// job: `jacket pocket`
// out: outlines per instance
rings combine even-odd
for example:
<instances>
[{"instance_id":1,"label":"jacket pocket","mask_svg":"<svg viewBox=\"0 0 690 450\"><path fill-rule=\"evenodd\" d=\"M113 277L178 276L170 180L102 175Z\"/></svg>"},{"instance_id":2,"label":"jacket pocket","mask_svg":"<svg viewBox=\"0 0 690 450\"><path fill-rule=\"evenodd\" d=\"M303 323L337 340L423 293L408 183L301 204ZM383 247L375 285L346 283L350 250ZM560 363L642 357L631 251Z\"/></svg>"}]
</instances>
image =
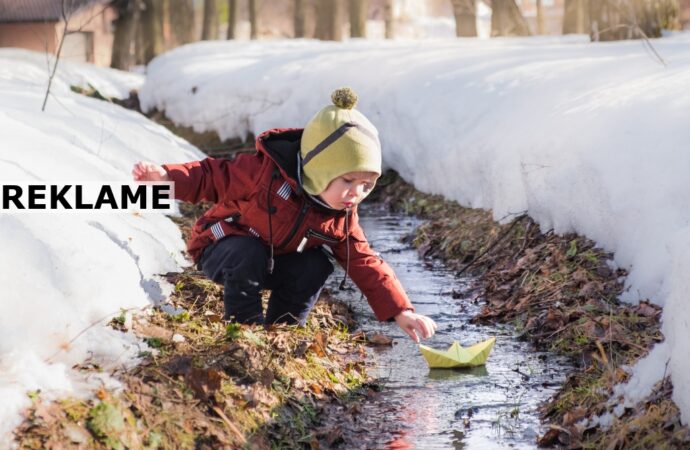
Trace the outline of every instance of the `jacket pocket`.
<instances>
[{"instance_id":1,"label":"jacket pocket","mask_svg":"<svg viewBox=\"0 0 690 450\"><path fill-rule=\"evenodd\" d=\"M302 252L305 248L309 240L319 240L325 243L330 244L336 244L342 241L337 238L320 233L311 229L307 229L306 233L300 242L297 248L296 252Z\"/></svg>"}]
</instances>

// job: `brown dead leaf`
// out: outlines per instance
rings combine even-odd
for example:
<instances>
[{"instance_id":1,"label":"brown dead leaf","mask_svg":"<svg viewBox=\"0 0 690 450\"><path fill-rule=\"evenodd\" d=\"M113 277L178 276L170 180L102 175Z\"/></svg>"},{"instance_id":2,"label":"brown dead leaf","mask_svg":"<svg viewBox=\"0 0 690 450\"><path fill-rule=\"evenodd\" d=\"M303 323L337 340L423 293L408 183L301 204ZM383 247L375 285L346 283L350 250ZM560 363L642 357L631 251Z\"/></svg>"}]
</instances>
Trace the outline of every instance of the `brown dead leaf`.
<instances>
[{"instance_id":1,"label":"brown dead leaf","mask_svg":"<svg viewBox=\"0 0 690 450\"><path fill-rule=\"evenodd\" d=\"M208 310L206 311L205 311L204 315L206 319L209 323L216 323L221 322L222 318L219 314L214 312L215 311Z\"/></svg>"},{"instance_id":2,"label":"brown dead leaf","mask_svg":"<svg viewBox=\"0 0 690 450\"><path fill-rule=\"evenodd\" d=\"M144 337L148 337L160 339L161 341L168 342L172 341L173 331L166 328L155 325L138 323L135 322L134 331L139 335Z\"/></svg>"},{"instance_id":3,"label":"brown dead leaf","mask_svg":"<svg viewBox=\"0 0 690 450\"><path fill-rule=\"evenodd\" d=\"M259 380L264 386L269 387L270 387L275 378L275 375L273 371L267 368L265 368L261 371L260 375Z\"/></svg>"},{"instance_id":4,"label":"brown dead leaf","mask_svg":"<svg viewBox=\"0 0 690 450\"><path fill-rule=\"evenodd\" d=\"M584 269L583 268L579 268L573 272L572 277L573 280L578 283L585 283L589 280L589 276L588 272Z\"/></svg>"},{"instance_id":5,"label":"brown dead leaf","mask_svg":"<svg viewBox=\"0 0 690 450\"><path fill-rule=\"evenodd\" d=\"M326 333L320 330L315 336L313 342L310 347L310 348L317 356L322 357L326 356L327 352L327 345L328 337Z\"/></svg>"},{"instance_id":6,"label":"brown dead leaf","mask_svg":"<svg viewBox=\"0 0 690 450\"><path fill-rule=\"evenodd\" d=\"M650 304L649 301L641 301L637 306L632 309L638 315L646 317L654 317L658 316L661 312L661 310L658 306Z\"/></svg>"},{"instance_id":7,"label":"brown dead leaf","mask_svg":"<svg viewBox=\"0 0 690 450\"><path fill-rule=\"evenodd\" d=\"M380 333L373 333L366 336L367 342L372 345L379 346L392 346L393 339Z\"/></svg>"},{"instance_id":8,"label":"brown dead leaf","mask_svg":"<svg viewBox=\"0 0 690 450\"><path fill-rule=\"evenodd\" d=\"M562 424L565 426L570 426L584 418L588 411L583 407L577 407L572 410L565 413L562 420Z\"/></svg>"},{"instance_id":9,"label":"brown dead leaf","mask_svg":"<svg viewBox=\"0 0 690 450\"><path fill-rule=\"evenodd\" d=\"M580 290L579 294L583 297L587 298L594 297L599 297L598 294L602 292L603 288L603 283L595 281L591 281L583 285L583 286Z\"/></svg>"},{"instance_id":10,"label":"brown dead leaf","mask_svg":"<svg viewBox=\"0 0 690 450\"><path fill-rule=\"evenodd\" d=\"M207 400L221 387L222 375L219 371L211 368L206 369L200 368L191 368L186 375L185 378L187 384L195 394L198 399Z\"/></svg>"}]
</instances>

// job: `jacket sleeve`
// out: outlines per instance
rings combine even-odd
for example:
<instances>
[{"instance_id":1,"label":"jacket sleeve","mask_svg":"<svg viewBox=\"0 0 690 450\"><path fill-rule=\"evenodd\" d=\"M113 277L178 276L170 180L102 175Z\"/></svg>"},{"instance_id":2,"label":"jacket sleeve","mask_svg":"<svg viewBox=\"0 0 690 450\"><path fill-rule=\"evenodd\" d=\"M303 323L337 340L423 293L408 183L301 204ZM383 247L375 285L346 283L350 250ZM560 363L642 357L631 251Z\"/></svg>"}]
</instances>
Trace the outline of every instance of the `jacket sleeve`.
<instances>
[{"instance_id":1,"label":"jacket sleeve","mask_svg":"<svg viewBox=\"0 0 690 450\"><path fill-rule=\"evenodd\" d=\"M243 192L256 184L255 178L259 173L260 164L259 157L255 154L240 154L233 160L222 158L217 159L210 157L200 161L196 161L180 164L166 164L162 165L175 185L175 198L181 200L193 203L197 203L204 200L216 203L227 195L231 195L236 198L241 198Z\"/></svg>"},{"instance_id":2,"label":"jacket sleeve","mask_svg":"<svg viewBox=\"0 0 690 450\"><path fill-rule=\"evenodd\" d=\"M353 211L348 241L332 247L335 256L340 265L346 268L347 264L347 249L349 244L349 275L364 295L378 320L385 321L393 318L399 313L405 310L415 311L402 285L391 267L375 252L371 248L357 220L357 213Z\"/></svg>"}]
</instances>

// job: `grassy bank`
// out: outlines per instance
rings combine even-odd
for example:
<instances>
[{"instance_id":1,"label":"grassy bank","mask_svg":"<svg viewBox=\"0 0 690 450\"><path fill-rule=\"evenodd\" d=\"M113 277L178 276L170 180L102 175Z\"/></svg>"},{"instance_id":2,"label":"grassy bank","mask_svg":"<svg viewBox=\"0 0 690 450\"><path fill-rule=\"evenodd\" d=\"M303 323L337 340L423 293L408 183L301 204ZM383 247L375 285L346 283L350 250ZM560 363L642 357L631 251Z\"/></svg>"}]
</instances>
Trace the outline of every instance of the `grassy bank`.
<instances>
[{"instance_id":1,"label":"grassy bank","mask_svg":"<svg viewBox=\"0 0 690 450\"><path fill-rule=\"evenodd\" d=\"M108 324L116 330L134 333L142 339L141 364L113 375L122 385L121 390L100 389L92 399L65 398L55 401L45 401L40 392L29 393L33 405L25 414L26 419L15 432L19 449L63 448L113 449L322 448L357 448L368 442L381 444L393 439L396 425L358 415L378 397L378 387L368 380L365 367L367 337L361 333L350 333L356 323L349 308L325 292L310 316L306 327L274 326L268 329L222 321L222 288L190 268L182 273L167 274L167 278L175 286L170 313L156 308L133 312L124 312ZM183 218L176 219L185 235L202 207L188 207ZM96 364L85 364L77 369L85 374L102 372Z\"/></svg>"},{"instance_id":2,"label":"grassy bank","mask_svg":"<svg viewBox=\"0 0 690 450\"><path fill-rule=\"evenodd\" d=\"M465 208L441 197L421 193L392 174L387 174L386 184L377 195L393 209L417 215L428 220L416 230L413 241L422 257L441 259L460 273L468 272L477 276L478 287L486 303L475 320L481 322L505 322L513 324L520 338L529 340L539 347L570 356L577 368L559 392L541 409L543 418L551 427L537 442L545 447L608 449L639 448L689 448L690 432L680 424L679 410L671 399L672 387L667 377L656 386L652 394L636 408L617 407L617 400L613 396L613 386L628 380L630 366L650 351L654 344L663 340L660 330L660 308L646 301L636 305L621 304L617 299L623 288L624 270L610 268L611 255L596 247L592 241L578 235L557 235L550 231L543 232L529 217L522 215L505 224L498 224L487 211ZM603 417L611 423L604 427L596 417Z\"/></svg>"}]
</instances>

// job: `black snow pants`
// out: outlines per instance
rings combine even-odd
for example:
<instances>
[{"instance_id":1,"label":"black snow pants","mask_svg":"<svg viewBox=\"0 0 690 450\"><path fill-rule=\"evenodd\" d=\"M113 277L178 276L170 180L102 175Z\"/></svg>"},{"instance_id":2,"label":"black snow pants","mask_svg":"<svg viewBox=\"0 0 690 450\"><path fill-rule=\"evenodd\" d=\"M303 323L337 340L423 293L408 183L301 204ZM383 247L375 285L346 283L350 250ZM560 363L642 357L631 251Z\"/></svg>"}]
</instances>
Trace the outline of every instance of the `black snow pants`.
<instances>
[{"instance_id":1,"label":"black snow pants","mask_svg":"<svg viewBox=\"0 0 690 450\"><path fill-rule=\"evenodd\" d=\"M276 256L274 269L272 275L267 272L268 256L268 248L258 238L242 236L230 236L212 244L206 248L199 262L199 266L205 275L217 283L224 285L224 319L242 323L261 324L283 323L305 325L308 314L314 306L327 278L333 271L333 266L323 250L317 247L300 253L292 253ZM264 320L260 292L263 288L272 290Z\"/></svg>"}]
</instances>

